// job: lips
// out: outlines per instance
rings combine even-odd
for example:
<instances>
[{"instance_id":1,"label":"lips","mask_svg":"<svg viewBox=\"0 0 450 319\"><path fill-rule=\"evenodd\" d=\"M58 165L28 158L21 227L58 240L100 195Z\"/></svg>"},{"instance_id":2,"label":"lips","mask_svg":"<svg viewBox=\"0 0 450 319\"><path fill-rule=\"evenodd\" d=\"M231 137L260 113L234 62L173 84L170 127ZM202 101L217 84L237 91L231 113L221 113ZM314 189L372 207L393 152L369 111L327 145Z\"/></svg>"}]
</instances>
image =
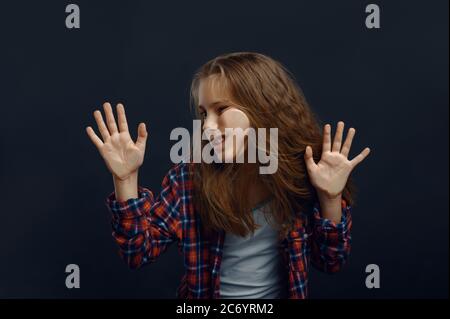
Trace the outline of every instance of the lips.
<instances>
[{"instance_id":1,"label":"lips","mask_svg":"<svg viewBox=\"0 0 450 319\"><path fill-rule=\"evenodd\" d=\"M221 144L224 140L224 135L223 135L216 137L210 142L213 146L217 146Z\"/></svg>"}]
</instances>

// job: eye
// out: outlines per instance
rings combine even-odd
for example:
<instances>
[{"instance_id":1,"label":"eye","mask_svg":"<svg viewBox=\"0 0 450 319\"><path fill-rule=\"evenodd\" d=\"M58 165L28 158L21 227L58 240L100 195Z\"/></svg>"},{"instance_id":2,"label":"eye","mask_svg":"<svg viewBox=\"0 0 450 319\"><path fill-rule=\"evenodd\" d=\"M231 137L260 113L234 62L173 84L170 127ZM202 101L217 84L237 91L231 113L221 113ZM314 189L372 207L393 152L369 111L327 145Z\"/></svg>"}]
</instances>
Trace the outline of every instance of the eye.
<instances>
[{"instance_id":1,"label":"eye","mask_svg":"<svg viewBox=\"0 0 450 319\"><path fill-rule=\"evenodd\" d=\"M223 106L218 109L219 113L222 113L224 110L228 108L228 106Z\"/></svg>"}]
</instances>

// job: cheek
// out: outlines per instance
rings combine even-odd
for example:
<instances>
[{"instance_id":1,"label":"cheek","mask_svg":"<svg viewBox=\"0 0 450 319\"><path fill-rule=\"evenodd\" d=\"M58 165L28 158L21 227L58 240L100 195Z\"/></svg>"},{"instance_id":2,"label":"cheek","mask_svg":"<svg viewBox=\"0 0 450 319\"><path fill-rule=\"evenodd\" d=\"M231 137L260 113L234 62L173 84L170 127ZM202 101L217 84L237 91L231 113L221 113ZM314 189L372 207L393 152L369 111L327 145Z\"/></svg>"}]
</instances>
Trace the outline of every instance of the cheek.
<instances>
[{"instance_id":1,"label":"cheek","mask_svg":"<svg viewBox=\"0 0 450 319\"><path fill-rule=\"evenodd\" d=\"M229 109L222 113L219 119L219 125L223 128L241 128L245 129L249 127L250 126L250 122L246 114L240 110L238 109Z\"/></svg>"}]
</instances>

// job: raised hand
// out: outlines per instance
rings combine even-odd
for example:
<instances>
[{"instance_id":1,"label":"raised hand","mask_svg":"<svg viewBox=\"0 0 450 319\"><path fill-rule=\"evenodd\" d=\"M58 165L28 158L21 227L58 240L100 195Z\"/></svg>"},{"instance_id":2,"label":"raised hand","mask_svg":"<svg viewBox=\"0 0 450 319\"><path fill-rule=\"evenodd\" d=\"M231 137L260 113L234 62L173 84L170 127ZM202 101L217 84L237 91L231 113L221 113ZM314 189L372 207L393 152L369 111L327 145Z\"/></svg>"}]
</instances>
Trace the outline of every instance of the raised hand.
<instances>
[{"instance_id":1,"label":"raised hand","mask_svg":"<svg viewBox=\"0 0 450 319\"><path fill-rule=\"evenodd\" d=\"M356 130L352 127L349 130L344 144L341 149L341 144L343 136L344 124L341 120L337 125L337 129L333 143L331 145L331 127L328 123L324 127L322 155L320 161L316 164L313 158L313 152L311 147L307 146L305 153L305 160L309 177L312 185L316 188L316 191L330 199L335 198L341 195L351 172L358 164L364 160L366 156L371 152L367 146L361 153L351 160L347 159L350 150L353 138Z\"/></svg>"},{"instance_id":2,"label":"raised hand","mask_svg":"<svg viewBox=\"0 0 450 319\"><path fill-rule=\"evenodd\" d=\"M106 116L107 124L106 126L101 113L99 110L95 110L94 117L103 140L99 138L90 126L86 127L86 132L99 151L105 162L109 170L114 176L120 180L124 180L137 171L143 162L144 158L147 136L146 128L144 123L140 123L138 127L138 136L136 142L131 139L128 128L124 107L122 104L117 104L118 126L117 127L111 105L105 102L103 105Z\"/></svg>"}]
</instances>

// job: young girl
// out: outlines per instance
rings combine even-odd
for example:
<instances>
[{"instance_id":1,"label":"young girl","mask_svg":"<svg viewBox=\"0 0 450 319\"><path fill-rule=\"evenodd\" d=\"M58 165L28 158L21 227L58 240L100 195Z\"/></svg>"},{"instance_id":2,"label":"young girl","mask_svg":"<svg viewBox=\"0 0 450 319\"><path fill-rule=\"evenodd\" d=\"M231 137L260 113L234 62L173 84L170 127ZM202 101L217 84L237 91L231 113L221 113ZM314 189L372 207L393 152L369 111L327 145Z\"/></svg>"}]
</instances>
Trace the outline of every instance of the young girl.
<instances>
[{"instance_id":1,"label":"young girl","mask_svg":"<svg viewBox=\"0 0 450 319\"><path fill-rule=\"evenodd\" d=\"M113 236L119 247L120 255L131 268L137 268L154 261L175 241L184 257L185 273L177 292L179 298L306 298L308 294L308 270L311 263L320 270L332 273L342 268L350 252L351 207L353 203L350 173L370 152L368 147L350 161L348 157L355 129L351 127L343 144L344 123L339 121L333 142L329 123L322 129L291 74L278 62L262 54L246 52L221 55L208 62L199 69L192 82L191 95L197 118L201 119L203 132L219 131L223 135L226 128L278 128L278 170L273 174L258 174L258 163L210 163L189 161L175 164L163 179L161 192L157 196L150 190L138 185L138 170L143 162L147 137L145 123L139 123L137 139L134 143L130 137L123 105L117 104L118 128L109 102L103 105L106 118L106 125L99 110L93 112L102 140L97 136L91 127L87 127L87 133L100 152L113 176L115 190L105 201L112 214ZM226 153L225 143L217 136L201 143L212 143L215 152L222 160L228 154L234 156L248 147L247 141L231 143L231 152Z\"/></svg>"}]
</instances>

